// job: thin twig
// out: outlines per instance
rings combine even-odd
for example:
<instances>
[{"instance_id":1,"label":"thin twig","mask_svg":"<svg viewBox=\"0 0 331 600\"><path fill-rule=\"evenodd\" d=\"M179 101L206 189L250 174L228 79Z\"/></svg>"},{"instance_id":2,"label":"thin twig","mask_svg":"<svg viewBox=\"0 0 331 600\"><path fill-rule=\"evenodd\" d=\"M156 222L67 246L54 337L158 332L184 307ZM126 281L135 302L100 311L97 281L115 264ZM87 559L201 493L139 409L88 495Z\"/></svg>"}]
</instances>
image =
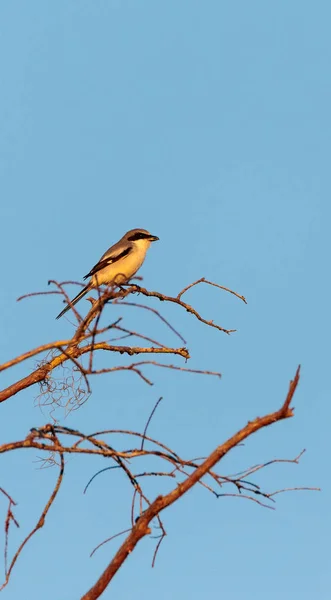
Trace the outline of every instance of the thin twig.
<instances>
[{"instance_id":1,"label":"thin twig","mask_svg":"<svg viewBox=\"0 0 331 600\"><path fill-rule=\"evenodd\" d=\"M153 408L151 413L147 421L145 428L144 427L143 438L141 444L141 450L143 450L146 437L145 436L147 432L148 427L155 413L158 406L162 400L164 398L160 397L157 401Z\"/></svg>"},{"instance_id":2,"label":"thin twig","mask_svg":"<svg viewBox=\"0 0 331 600\"><path fill-rule=\"evenodd\" d=\"M60 487L63 479L64 469L64 458L62 453L61 456L61 465L60 472L58 476L56 484L52 493L46 504L38 521L36 525L33 530L29 533L20 545L14 556L12 560L9 568L6 572L5 580L1 587L0 586L0 591L8 584L13 568L17 560L23 549L28 542L35 533L45 524L45 520L48 512L56 497Z\"/></svg>"},{"instance_id":3,"label":"thin twig","mask_svg":"<svg viewBox=\"0 0 331 600\"><path fill-rule=\"evenodd\" d=\"M205 283L223 290L235 296L240 299L246 304L247 304L245 297L228 288L207 280L203 277L187 286L178 294L177 299L180 300L182 295L188 291L188 290L197 285L201 283Z\"/></svg>"},{"instance_id":4,"label":"thin twig","mask_svg":"<svg viewBox=\"0 0 331 600\"><path fill-rule=\"evenodd\" d=\"M137 307L140 308L144 309L151 312L157 316L163 323L165 323L168 328L180 339L185 344L187 343L185 339L183 337L160 313L160 312L153 308L146 305L134 302L123 301L120 297L119 299L114 302L114 304Z\"/></svg>"}]
</instances>

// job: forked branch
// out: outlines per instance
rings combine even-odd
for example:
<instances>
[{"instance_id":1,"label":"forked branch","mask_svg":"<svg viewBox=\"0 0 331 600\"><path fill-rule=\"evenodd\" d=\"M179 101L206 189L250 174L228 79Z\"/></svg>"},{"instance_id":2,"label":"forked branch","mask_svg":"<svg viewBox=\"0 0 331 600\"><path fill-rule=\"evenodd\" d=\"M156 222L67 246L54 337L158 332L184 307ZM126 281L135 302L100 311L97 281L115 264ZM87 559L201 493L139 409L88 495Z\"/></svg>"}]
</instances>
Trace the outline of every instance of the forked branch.
<instances>
[{"instance_id":1,"label":"forked branch","mask_svg":"<svg viewBox=\"0 0 331 600\"><path fill-rule=\"evenodd\" d=\"M276 494L293 489L318 489L316 488L290 488L283 490L264 491L250 479L257 472L277 462L288 462L297 464L303 452L293 459L275 459L252 467L234 475L224 475L217 472L215 467L227 453L255 432L276 422L294 416L291 404L299 379L300 368L298 368L283 404L277 411L250 422L233 436L219 446L206 458L185 459L160 441L154 439L146 433L161 399L156 402L142 433L123 430L108 430L86 435L77 430L57 425L48 425L32 430L26 438L0 446L0 455L19 449L37 449L46 455L45 464L53 464L57 462L55 458L59 454L61 461L60 474L55 488L36 526L19 547L6 572L5 586L8 581L15 562L32 535L44 524L45 517L59 489L63 474L65 454L75 454L101 456L110 460L110 465L95 474L87 484L85 492L96 476L110 469L121 469L131 484L133 491L131 515L131 528L121 533L128 533L127 537L109 565L93 587L83 596L83 600L94 600L100 596L125 560L142 538L151 532L151 522L156 518L162 533L155 551L153 563L160 544L165 535L165 530L160 516L161 512L188 492L194 485L198 484L218 498L226 496L234 496L247 499L265 507L270 508ZM158 497L153 501L148 498L144 490L144 481L146 477L151 478L167 477L176 479L176 487L167 495ZM162 468L154 471L142 470L134 471L133 466L135 459L150 457L163 461ZM7 493L2 490L10 501L6 522L13 519L11 508L14 502ZM5 559L7 560L8 535L9 527L6 527ZM119 438L130 447L115 448ZM92 554L102 545L115 538L117 534L99 544ZM234 492L227 490L231 484L235 488ZM110 443L106 440L110 437L117 441Z\"/></svg>"},{"instance_id":2,"label":"forked branch","mask_svg":"<svg viewBox=\"0 0 331 600\"><path fill-rule=\"evenodd\" d=\"M44 360L38 368L0 392L0 403L10 398L25 389L35 384L47 382L50 378L53 371L68 361L72 362L74 368L80 370L89 390L88 378L89 374L112 372L122 370L130 370L138 374L147 383L152 383L135 364L123 366L111 365L105 369L94 369L93 364L93 357L96 352L103 351L131 356L142 354L158 354L178 356L188 360L190 356L188 349L184 347L176 348L163 345L156 340L152 346L116 345L110 344L109 339L99 339L112 329L119 329L127 332L128 336L135 337L149 341L151 339L139 332L131 331L118 325L119 320L109 326L100 328L99 323L101 314L106 304L113 301L127 307L128 304L151 311L167 325L175 334L184 339L168 321L156 310L149 306L125 301L128 296L138 293L146 297L153 297L167 303L174 303L193 315L201 322L228 334L236 330L225 329L211 320L207 320L200 315L196 309L182 300L182 296L192 287L203 282L224 290L236 296L246 302L244 297L229 289L202 278L186 287L175 297L170 296L135 285L119 289L110 288L102 293L98 289L98 300L91 299L92 306L85 318L81 317L74 306L73 315L77 318L78 326L72 338L52 342L38 347L0 365L0 372L46 352L54 351L51 360ZM63 284L51 281L58 291L41 292L42 295L58 293L63 296L66 302L71 303ZM161 364L149 360L149 364L180 370L189 370L173 365ZM89 355L89 368L84 368L80 359L87 354ZM192 372L210 374L206 371L193 369ZM35 293L22 296L19 300L31 296L39 295Z\"/></svg>"},{"instance_id":3,"label":"forked branch","mask_svg":"<svg viewBox=\"0 0 331 600\"><path fill-rule=\"evenodd\" d=\"M119 549L112 560L92 588L83 596L81 600L96 600L103 592L126 559L141 539L151 533L150 524L155 517L159 516L162 511L175 502L186 493L210 471L228 452L254 433L263 428L271 425L276 422L293 416L293 410L290 405L299 381L300 367L298 367L294 379L290 383L289 389L285 400L282 406L277 411L256 419L250 422L233 436L213 451L192 474L168 494L164 496L158 496L150 506L144 511Z\"/></svg>"}]
</instances>

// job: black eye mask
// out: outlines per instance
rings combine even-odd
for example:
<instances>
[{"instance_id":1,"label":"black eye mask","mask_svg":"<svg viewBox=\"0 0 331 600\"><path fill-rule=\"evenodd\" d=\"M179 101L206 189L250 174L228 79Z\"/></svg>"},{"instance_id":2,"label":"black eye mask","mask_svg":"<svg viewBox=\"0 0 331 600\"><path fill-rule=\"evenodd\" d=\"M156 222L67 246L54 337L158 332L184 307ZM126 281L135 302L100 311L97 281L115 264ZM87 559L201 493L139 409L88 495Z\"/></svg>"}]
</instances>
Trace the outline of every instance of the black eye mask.
<instances>
[{"instance_id":1,"label":"black eye mask","mask_svg":"<svg viewBox=\"0 0 331 600\"><path fill-rule=\"evenodd\" d=\"M128 238L128 241L136 241L142 239L150 239L151 235L146 233L140 232L136 232Z\"/></svg>"}]
</instances>

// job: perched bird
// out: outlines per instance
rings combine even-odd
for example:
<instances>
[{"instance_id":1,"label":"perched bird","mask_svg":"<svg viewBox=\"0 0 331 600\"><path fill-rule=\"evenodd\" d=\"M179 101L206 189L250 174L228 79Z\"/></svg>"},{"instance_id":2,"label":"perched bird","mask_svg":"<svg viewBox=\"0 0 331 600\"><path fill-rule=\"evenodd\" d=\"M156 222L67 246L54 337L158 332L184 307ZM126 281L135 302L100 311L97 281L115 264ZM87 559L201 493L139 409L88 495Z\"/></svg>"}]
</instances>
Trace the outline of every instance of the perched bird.
<instances>
[{"instance_id":1,"label":"perched bird","mask_svg":"<svg viewBox=\"0 0 331 600\"><path fill-rule=\"evenodd\" d=\"M108 249L98 262L84 278L91 277L90 281L82 290L59 314L56 318L58 319L62 316L88 292L92 289L104 284L120 285L127 282L138 270L144 262L146 254L151 242L159 240L159 238L151 234L146 230L142 229L134 229L129 231L115 244Z\"/></svg>"}]
</instances>

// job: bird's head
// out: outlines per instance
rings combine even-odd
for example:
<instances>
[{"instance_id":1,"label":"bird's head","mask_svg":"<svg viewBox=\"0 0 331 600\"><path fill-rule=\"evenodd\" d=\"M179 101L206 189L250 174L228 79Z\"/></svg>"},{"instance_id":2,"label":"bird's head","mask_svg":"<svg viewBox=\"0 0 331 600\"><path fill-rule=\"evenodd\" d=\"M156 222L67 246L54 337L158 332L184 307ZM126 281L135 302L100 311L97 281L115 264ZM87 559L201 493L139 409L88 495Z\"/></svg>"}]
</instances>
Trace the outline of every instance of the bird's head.
<instances>
[{"instance_id":1,"label":"bird's head","mask_svg":"<svg viewBox=\"0 0 331 600\"><path fill-rule=\"evenodd\" d=\"M156 236L152 235L151 233L144 229L138 229L129 230L125 235L123 239L131 243L133 243L137 246L143 248L148 248L151 243L160 239Z\"/></svg>"}]
</instances>

